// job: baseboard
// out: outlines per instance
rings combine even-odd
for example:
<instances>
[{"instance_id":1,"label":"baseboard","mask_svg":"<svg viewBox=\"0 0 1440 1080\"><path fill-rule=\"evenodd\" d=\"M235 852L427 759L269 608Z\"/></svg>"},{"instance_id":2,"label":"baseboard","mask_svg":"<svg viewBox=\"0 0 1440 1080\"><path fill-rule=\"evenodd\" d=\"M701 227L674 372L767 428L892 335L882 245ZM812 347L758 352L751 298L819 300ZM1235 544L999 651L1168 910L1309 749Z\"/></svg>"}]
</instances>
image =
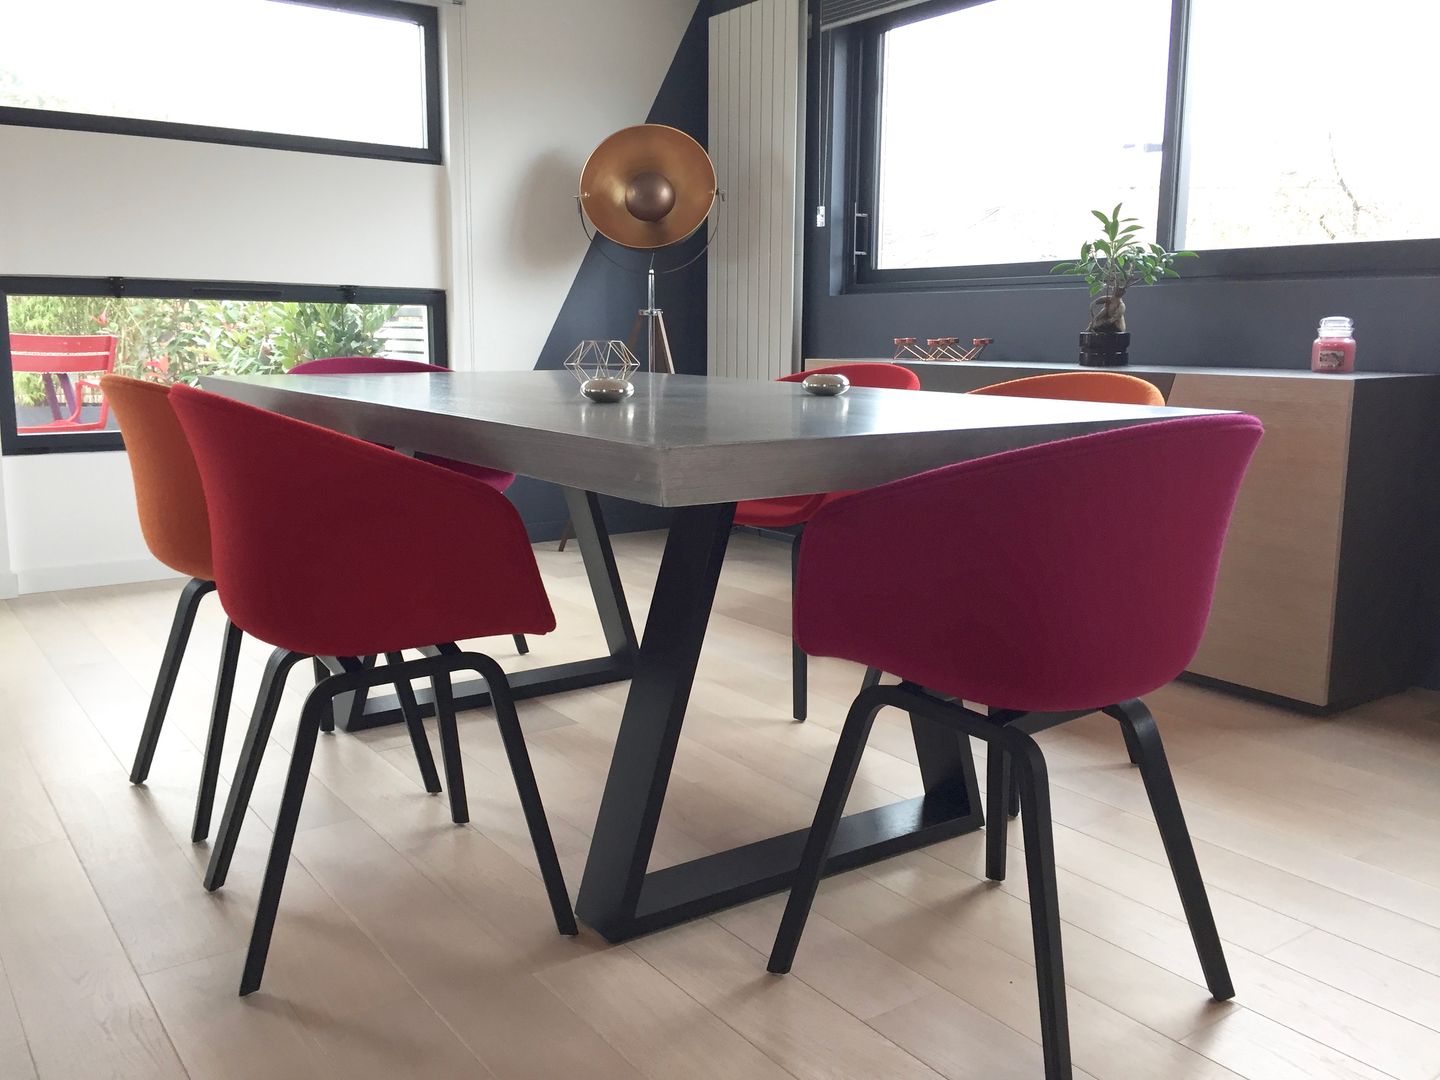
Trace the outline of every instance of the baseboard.
<instances>
[{"instance_id":1,"label":"baseboard","mask_svg":"<svg viewBox=\"0 0 1440 1080\"><path fill-rule=\"evenodd\" d=\"M0 572L0 600L12 598L19 595L19 582L15 574L7 572Z\"/></svg>"},{"instance_id":2,"label":"baseboard","mask_svg":"<svg viewBox=\"0 0 1440 1080\"><path fill-rule=\"evenodd\" d=\"M137 559L102 563L38 567L16 571L17 593L21 595L152 581L175 579L180 576L154 559ZM4 595L4 581L0 579L0 595Z\"/></svg>"}]
</instances>

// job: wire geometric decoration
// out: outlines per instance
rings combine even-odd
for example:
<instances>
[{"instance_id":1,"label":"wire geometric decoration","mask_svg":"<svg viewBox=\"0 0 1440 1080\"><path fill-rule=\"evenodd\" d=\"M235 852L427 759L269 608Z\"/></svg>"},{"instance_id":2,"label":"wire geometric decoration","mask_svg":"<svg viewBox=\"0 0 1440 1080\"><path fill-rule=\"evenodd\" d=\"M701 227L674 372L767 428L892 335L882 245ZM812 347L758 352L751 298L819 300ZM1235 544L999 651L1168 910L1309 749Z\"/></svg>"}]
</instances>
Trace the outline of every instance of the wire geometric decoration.
<instances>
[{"instance_id":1,"label":"wire geometric decoration","mask_svg":"<svg viewBox=\"0 0 1440 1080\"><path fill-rule=\"evenodd\" d=\"M591 379L612 378L628 382L640 363L624 342L617 340L585 340L578 345L564 362L564 367L572 372L582 385Z\"/></svg>"}]
</instances>

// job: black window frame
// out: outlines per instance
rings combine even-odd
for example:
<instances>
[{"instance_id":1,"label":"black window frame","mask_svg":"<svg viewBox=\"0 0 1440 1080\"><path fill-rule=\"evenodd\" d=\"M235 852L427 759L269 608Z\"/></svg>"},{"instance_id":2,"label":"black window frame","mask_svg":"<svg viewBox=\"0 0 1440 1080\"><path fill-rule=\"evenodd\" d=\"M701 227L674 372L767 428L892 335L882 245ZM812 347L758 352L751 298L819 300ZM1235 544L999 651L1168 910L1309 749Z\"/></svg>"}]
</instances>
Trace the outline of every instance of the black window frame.
<instances>
[{"instance_id":1,"label":"black window frame","mask_svg":"<svg viewBox=\"0 0 1440 1080\"><path fill-rule=\"evenodd\" d=\"M324 303L417 305L426 307L429 363L449 367L446 291L418 288L112 277L106 278L8 275L0 277L0 381L5 389L0 395L0 455L8 457L40 454L121 451L125 447L119 430L19 434L13 389L14 381L10 350L9 297L13 295L120 297L142 299L194 299Z\"/></svg>"},{"instance_id":2,"label":"black window frame","mask_svg":"<svg viewBox=\"0 0 1440 1080\"><path fill-rule=\"evenodd\" d=\"M831 136L843 142L819 150L844 169L845 212L837 224L843 230L840 279L842 292L884 292L1072 283L1080 279L1050 274L1057 260L1005 264L881 269L876 264L880 153L882 36L891 29L996 0L932 0L823 33L820 49L847 58L845 77L832 86L818 86L818 93L846 100L849 123ZM1440 238L1196 250L1203 257L1185 261L1184 278L1241 278L1384 275L1432 272L1440 265ZM1183 129L1190 0L1171 0L1171 24L1158 216L1154 223L1142 222L1160 244L1173 249L1184 207Z\"/></svg>"},{"instance_id":3,"label":"black window frame","mask_svg":"<svg viewBox=\"0 0 1440 1080\"><path fill-rule=\"evenodd\" d=\"M45 109L0 106L0 125L6 125L116 134L438 165L443 164L443 119L439 19L439 8L398 0L272 0L278 2L356 14L374 15L414 23L422 30L426 115L424 148L194 124Z\"/></svg>"}]
</instances>

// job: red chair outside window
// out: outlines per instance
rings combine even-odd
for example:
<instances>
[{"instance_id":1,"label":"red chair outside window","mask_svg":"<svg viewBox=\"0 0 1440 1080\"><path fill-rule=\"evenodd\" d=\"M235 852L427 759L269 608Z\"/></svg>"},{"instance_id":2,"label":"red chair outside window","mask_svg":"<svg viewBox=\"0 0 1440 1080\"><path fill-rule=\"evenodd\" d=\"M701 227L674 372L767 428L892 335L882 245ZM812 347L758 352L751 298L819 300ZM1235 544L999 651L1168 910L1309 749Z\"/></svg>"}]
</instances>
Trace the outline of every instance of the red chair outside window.
<instances>
[{"instance_id":1,"label":"red chair outside window","mask_svg":"<svg viewBox=\"0 0 1440 1080\"><path fill-rule=\"evenodd\" d=\"M44 424L17 425L18 434L53 433L104 430L108 421L109 405L101 393L98 417L90 422L83 419L84 393L87 389L100 395L99 380L71 378L80 375L104 375L113 371L118 339L112 335L68 336L18 333L10 335L11 366L14 373L41 374L52 419Z\"/></svg>"}]
</instances>

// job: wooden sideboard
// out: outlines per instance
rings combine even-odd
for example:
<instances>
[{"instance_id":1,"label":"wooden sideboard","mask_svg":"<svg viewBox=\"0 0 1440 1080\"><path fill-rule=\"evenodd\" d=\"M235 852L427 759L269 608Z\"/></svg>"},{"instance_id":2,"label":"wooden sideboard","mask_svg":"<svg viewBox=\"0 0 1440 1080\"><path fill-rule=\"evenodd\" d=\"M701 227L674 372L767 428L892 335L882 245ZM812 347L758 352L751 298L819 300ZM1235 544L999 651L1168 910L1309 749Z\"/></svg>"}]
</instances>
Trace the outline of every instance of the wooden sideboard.
<instances>
[{"instance_id":1,"label":"wooden sideboard","mask_svg":"<svg viewBox=\"0 0 1440 1080\"><path fill-rule=\"evenodd\" d=\"M1129 367L1117 370L1152 381L1174 406L1243 410L1261 419L1267 429L1236 506L1207 633L1190 671L1197 675L1323 710L1342 708L1412 686L1421 675L1436 640L1440 572L1440 376L1378 373L1324 375L1302 370L1170 367ZM1078 368L1073 365L997 362L907 362L926 390L962 392L1009 379ZM809 360L807 368L846 362Z\"/></svg>"}]
</instances>

